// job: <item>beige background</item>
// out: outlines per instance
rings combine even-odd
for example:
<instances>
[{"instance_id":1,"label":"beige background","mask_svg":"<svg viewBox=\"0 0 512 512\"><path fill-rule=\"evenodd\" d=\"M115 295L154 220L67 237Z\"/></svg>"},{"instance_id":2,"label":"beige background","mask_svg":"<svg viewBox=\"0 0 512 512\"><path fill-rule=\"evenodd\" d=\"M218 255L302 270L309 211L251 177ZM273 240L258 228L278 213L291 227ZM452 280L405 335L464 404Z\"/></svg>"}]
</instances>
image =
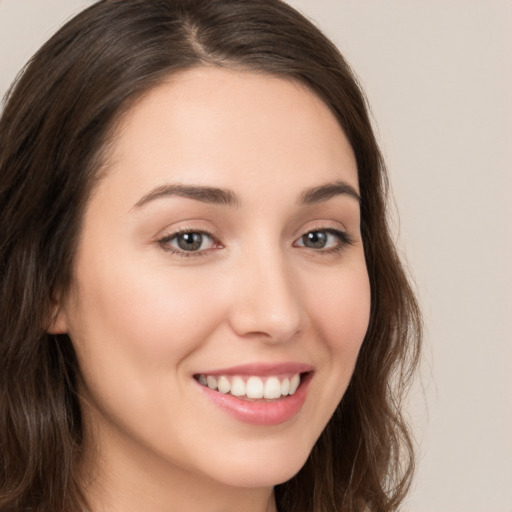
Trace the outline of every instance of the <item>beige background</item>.
<instances>
[{"instance_id":1,"label":"beige background","mask_svg":"<svg viewBox=\"0 0 512 512\"><path fill-rule=\"evenodd\" d=\"M426 317L428 333L423 381L412 394L411 415L416 425L420 453L419 472L406 510L417 512L512 512L512 200L512 0L291 0L292 4L309 16L336 42L359 76L372 105L375 124L390 170L395 201L401 218L396 231L415 277ZM65 20L91 1L81 0L0 0L0 95L4 93L20 67L38 47Z\"/></svg>"}]
</instances>

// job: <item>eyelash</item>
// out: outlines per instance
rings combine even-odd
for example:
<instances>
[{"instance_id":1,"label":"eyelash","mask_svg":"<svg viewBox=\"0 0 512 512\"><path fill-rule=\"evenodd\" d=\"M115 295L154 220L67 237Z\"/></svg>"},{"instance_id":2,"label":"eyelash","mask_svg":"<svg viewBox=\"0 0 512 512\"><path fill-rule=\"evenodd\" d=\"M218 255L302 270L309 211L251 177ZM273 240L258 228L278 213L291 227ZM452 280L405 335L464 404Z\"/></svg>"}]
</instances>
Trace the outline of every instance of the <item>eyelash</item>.
<instances>
[{"instance_id":1,"label":"eyelash","mask_svg":"<svg viewBox=\"0 0 512 512\"><path fill-rule=\"evenodd\" d=\"M333 228L318 227L314 227L303 234L298 240L302 240L306 235L313 233L324 233L333 236L337 238L337 243L333 247L325 249L317 249L309 248L305 246L298 246L303 248L309 249L321 255L335 254L339 254L348 247L353 245L354 241L350 235L345 231Z\"/></svg>"},{"instance_id":2,"label":"eyelash","mask_svg":"<svg viewBox=\"0 0 512 512\"><path fill-rule=\"evenodd\" d=\"M209 232L195 229L186 229L186 228L160 238L157 242L166 252L186 258L189 257L198 257L208 255L212 249L208 249L199 251L187 251L172 247L168 244L180 236L187 234L195 234L209 237L215 245L222 247L219 241L215 238L213 234ZM345 248L354 244L354 240L347 232L332 228L319 227L310 229L302 235L294 243L294 247L298 240L302 240L307 235L313 233L323 233L334 236L338 239L338 243L334 247L326 249L319 248L319 249L308 248L307 246L303 245L298 246L306 249L310 249L314 252L322 255L335 254L341 253Z\"/></svg>"},{"instance_id":3,"label":"eyelash","mask_svg":"<svg viewBox=\"0 0 512 512\"><path fill-rule=\"evenodd\" d=\"M220 245L220 244L213 235L214 234L201 230L184 228L162 238L156 242L161 246L163 250L172 254L177 255L181 257L195 257L204 256L208 254L211 249L204 250L200 251L187 251L178 249L173 247L168 244L172 241L180 236L187 234L197 234L211 238L215 245Z\"/></svg>"}]
</instances>

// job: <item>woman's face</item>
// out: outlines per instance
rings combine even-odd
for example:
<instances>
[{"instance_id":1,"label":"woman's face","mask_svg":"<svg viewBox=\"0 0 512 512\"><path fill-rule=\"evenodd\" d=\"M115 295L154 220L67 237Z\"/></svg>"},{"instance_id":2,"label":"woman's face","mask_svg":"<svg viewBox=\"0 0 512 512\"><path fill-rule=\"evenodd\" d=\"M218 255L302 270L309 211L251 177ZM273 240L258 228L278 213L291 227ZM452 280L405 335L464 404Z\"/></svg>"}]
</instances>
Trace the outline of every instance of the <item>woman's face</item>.
<instances>
[{"instance_id":1,"label":"woman's face","mask_svg":"<svg viewBox=\"0 0 512 512\"><path fill-rule=\"evenodd\" d=\"M75 347L83 378L81 391L84 420L98 454L97 464L115 467L118 473L154 468L237 487L268 487L289 479L300 469L347 388L368 323L371 296L361 238L357 169L352 149L333 115L323 102L299 83L260 74L205 67L179 73L138 101L124 117L111 146L107 167L86 208L74 268L73 285L54 323L54 332L68 332Z\"/></svg>"}]
</instances>

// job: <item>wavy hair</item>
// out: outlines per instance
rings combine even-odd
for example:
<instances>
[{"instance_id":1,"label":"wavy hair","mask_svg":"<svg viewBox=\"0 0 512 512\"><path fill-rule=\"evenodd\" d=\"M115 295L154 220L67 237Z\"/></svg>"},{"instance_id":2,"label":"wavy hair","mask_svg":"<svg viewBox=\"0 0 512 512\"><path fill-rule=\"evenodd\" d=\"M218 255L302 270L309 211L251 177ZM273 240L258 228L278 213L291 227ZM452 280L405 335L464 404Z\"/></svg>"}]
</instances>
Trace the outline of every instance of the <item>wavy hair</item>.
<instances>
[{"instance_id":1,"label":"wavy hair","mask_svg":"<svg viewBox=\"0 0 512 512\"><path fill-rule=\"evenodd\" d=\"M329 106L350 142L357 161L361 198L361 228L371 288L370 324L350 384L335 413L315 445L304 467L290 480L275 487L276 501L280 512L388 512L397 510L410 485L414 464L412 437L402 415L402 402L419 357L421 341L421 318L415 297L391 239L387 223L387 179L383 161L371 127L365 97L355 77L336 47L307 19L280 0L103 0L89 7L66 24L34 56L9 93L0 121L0 509L4 511L79 512L86 505L76 470L81 457L83 428L77 389L79 369L70 339L64 335L51 335L46 332L58 290L67 290L84 208L98 178L117 122L134 101L178 70L207 65L250 70L295 80L307 86Z\"/></svg>"}]
</instances>

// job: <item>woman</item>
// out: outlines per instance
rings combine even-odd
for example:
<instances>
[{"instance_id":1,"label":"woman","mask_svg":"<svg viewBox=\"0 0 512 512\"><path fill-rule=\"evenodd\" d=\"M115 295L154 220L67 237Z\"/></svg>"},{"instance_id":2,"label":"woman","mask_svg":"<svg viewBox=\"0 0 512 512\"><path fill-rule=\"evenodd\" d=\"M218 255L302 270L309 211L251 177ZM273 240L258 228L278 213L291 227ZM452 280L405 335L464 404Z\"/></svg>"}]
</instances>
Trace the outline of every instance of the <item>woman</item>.
<instances>
[{"instance_id":1,"label":"woman","mask_svg":"<svg viewBox=\"0 0 512 512\"><path fill-rule=\"evenodd\" d=\"M36 54L9 96L0 124L1 343L0 502L1 510L75 511L158 510L331 511L396 510L409 487L413 466L411 439L401 415L401 401L418 357L420 338L419 311L387 231L385 212L386 176L360 89L342 56L316 28L283 2L271 0L103 0L70 21Z\"/></svg>"}]
</instances>

